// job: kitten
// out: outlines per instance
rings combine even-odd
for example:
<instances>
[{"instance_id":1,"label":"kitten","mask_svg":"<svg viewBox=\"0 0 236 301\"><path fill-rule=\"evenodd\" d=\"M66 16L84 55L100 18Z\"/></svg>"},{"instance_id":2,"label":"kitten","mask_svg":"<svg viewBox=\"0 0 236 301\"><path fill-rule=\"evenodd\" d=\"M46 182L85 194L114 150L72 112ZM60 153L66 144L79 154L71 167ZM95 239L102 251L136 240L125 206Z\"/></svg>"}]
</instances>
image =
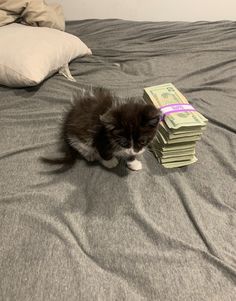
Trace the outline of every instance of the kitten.
<instances>
[{"instance_id":1,"label":"kitten","mask_svg":"<svg viewBox=\"0 0 236 301\"><path fill-rule=\"evenodd\" d=\"M73 164L79 152L87 161L100 161L106 168L113 168L118 165L118 158L122 157L126 159L128 168L132 170L138 170L142 169L142 164L136 157L144 152L146 146L151 142L155 135L160 116L159 110L152 105L130 102L123 104L118 104L114 96L106 90L102 89L96 89L91 93L86 94L75 102L73 106L66 116L63 126L62 133L62 137L66 145L63 158L53 159L42 158L44 162L55 164Z\"/></svg>"}]
</instances>

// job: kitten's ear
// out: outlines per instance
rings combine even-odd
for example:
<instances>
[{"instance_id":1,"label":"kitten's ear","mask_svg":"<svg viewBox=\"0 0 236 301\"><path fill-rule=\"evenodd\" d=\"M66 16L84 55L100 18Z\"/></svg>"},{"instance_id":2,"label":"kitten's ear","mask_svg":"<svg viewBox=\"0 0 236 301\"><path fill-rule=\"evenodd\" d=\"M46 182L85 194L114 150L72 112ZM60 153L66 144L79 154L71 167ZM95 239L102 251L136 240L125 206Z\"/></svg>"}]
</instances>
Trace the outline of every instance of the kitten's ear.
<instances>
[{"instance_id":1,"label":"kitten's ear","mask_svg":"<svg viewBox=\"0 0 236 301\"><path fill-rule=\"evenodd\" d=\"M160 120L161 114L160 110L158 109L154 106L150 105L146 105L146 106L143 113L143 124L146 126L152 127L156 127L158 124Z\"/></svg>"},{"instance_id":2,"label":"kitten's ear","mask_svg":"<svg viewBox=\"0 0 236 301\"><path fill-rule=\"evenodd\" d=\"M105 114L101 115L100 116L100 120L104 125L110 129L113 129L115 127L114 122L115 122L114 117L111 111L111 110L107 111Z\"/></svg>"}]
</instances>

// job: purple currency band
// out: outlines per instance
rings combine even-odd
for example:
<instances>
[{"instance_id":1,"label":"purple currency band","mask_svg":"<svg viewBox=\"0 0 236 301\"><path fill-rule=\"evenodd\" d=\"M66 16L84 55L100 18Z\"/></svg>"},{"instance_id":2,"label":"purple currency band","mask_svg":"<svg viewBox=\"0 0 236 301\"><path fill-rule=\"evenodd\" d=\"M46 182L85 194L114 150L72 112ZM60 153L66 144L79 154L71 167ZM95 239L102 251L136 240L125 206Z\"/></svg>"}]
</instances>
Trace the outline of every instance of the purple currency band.
<instances>
[{"instance_id":1,"label":"purple currency band","mask_svg":"<svg viewBox=\"0 0 236 301\"><path fill-rule=\"evenodd\" d=\"M161 117L160 121L163 121L165 117L166 116L174 113L187 112L192 112L196 111L192 105L188 104L181 104L177 103L179 104L171 104L163 106L162 106L159 108L161 112Z\"/></svg>"}]
</instances>

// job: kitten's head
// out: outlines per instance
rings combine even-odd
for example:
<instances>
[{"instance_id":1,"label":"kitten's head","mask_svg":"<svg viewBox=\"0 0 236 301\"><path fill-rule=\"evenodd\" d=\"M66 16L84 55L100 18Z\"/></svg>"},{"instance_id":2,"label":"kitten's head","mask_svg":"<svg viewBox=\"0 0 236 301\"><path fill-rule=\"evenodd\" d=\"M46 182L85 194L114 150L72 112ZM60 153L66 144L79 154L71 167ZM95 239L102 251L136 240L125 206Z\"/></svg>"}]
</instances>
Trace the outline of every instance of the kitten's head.
<instances>
[{"instance_id":1,"label":"kitten's head","mask_svg":"<svg viewBox=\"0 0 236 301\"><path fill-rule=\"evenodd\" d=\"M147 145L152 141L155 135L160 117L160 112L155 106L146 104L132 103L127 103L110 109L110 110L100 117L101 121L105 126L109 134L110 140L114 147L116 151L122 155L132 156L142 153Z\"/></svg>"}]
</instances>

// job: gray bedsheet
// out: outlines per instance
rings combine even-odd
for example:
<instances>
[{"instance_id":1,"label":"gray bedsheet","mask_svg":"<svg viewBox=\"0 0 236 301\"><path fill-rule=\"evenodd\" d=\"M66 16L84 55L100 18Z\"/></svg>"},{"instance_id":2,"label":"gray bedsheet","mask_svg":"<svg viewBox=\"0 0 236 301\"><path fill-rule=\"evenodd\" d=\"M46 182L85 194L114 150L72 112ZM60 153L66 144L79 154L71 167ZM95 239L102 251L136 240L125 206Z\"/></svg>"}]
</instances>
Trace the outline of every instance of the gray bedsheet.
<instances>
[{"instance_id":1,"label":"gray bedsheet","mask_svg":"<svg viewBox=\"0 0 236 301\"><path fill-rule=\"evenodd\" d=\"M26 89L11 89L0 86L0 296L0 300L32 301L111 300L225 301L236 300L235 156L236 148L235 142L236 120L235 106L236 94L236 22L198 22L194 23L176 22L133 22L117 20L84 20L67 24L67 31L79 36L93 50L93 56L75 60L70 66L77 83L71 82L58 75L53 76L38 87ZM113 171L108 171L97 165L88 165L83 161L78 161L72 169L62 174L49 173L54 167L42 164L38 158L43 155L58 154L60 124L64 112L68 107L73 94L91 86L103 86L110 89L122 99L128 96L141 98L143 87L171 82L186 95L191 103L210 120L208 129L197 146L198 163L186 168L167 170L160 166L151 154L145 153L142 159L144 168L139 172L128 172L122 164Z\"/></svg>"}]
</instances>

